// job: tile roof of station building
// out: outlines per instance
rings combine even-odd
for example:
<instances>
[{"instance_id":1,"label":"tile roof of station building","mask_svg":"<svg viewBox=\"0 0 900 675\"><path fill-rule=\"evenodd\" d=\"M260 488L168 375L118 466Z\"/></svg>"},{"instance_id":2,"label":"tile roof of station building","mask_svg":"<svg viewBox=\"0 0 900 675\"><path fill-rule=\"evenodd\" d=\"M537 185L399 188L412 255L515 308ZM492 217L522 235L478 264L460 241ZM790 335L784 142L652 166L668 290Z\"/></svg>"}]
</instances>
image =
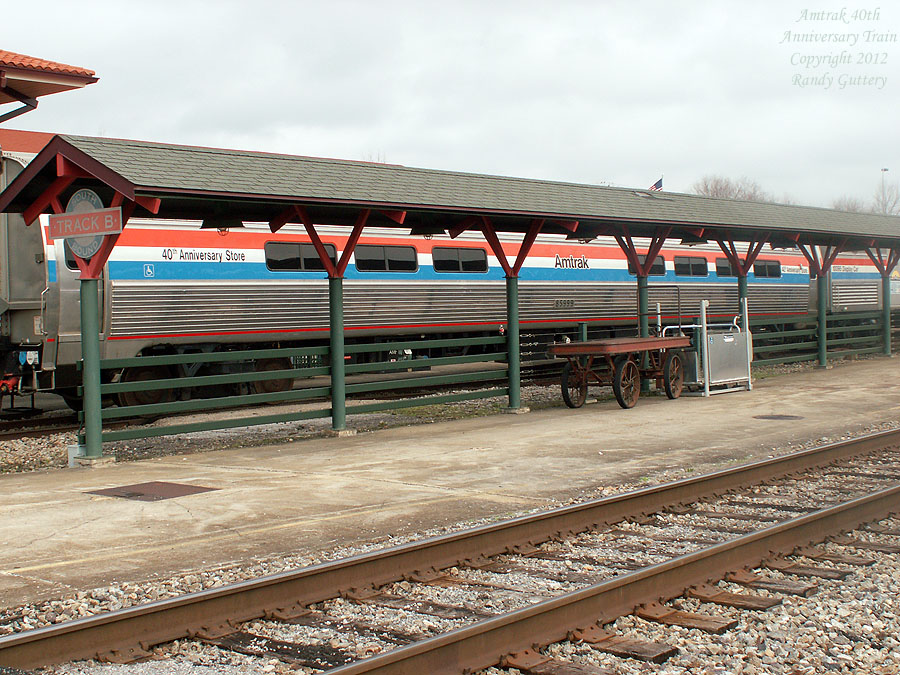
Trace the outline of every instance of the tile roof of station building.
<instances>
[{"instance_id":1,"label":"tile roof of station building","mask_svg":"<svg viewBox=\"0 0 900 675\"><path fill-rule=\"evenodd\" d=\"M9 67L25 70L68 75L91 78L95 77L95 72L88 69L12 52L0 49L0 68Z\"/></svg>"},{"instance_id":2,"label":"tile roof of station building","mask_svg":"<svg viewBox=\"0 0 900 675\"><path fill-rule=\"evenodd\" d=\"M39 153L54 136L52 133L28 131L9 129L0 126L0 150L11 152L17 152L35 154Z\"/></svg>"},{"instance_id":3,"label":"tile roof of station building","mask_svg":"<svg viewBox=\"0 0 900 675\"><path fill-rule=\"evenodd\" d=\"M83 154L122 179L139 194L162 197L164 216L167 201L174 206L185 197L224 200L237 204L255 202L271 209L261 215L275 214L285 203L364 208L397 208L411 213L478 214L492 215L500 228L504 219L514 231L533 217L581 222L574 238L604 234L604 226L628 224L633 235L645 236L668 224L674 227L672 237L699 226L729 233L737 240L766 233L777 236L798 233L809 243L828 243L848 236L856 242L877 239L878 246L900 245L900 217L843 212L822 208L712 198L694 195L418 168L394 165L82 136L60 136L51 143L59 153Z\"/></svg>"}]
</instances>

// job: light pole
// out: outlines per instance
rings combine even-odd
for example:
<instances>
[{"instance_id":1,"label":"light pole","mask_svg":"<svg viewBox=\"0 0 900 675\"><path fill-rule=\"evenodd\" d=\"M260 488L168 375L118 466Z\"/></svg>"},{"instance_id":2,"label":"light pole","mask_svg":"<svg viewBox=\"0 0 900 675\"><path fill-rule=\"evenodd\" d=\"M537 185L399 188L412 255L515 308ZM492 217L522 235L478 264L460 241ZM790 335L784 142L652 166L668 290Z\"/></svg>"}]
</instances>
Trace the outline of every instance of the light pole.
<instances>
[{"instance_id":1,"label":"light pole","mask_svg":"<svg viewBox=\"0 0 900 675\"><path fill-rule=\"evenodd\" d=\"M885 173L890 169L886 168L882 168L881 171L882 184L881 188L882 196L882 213L887 214L886 196L885 189Z\"/></svg>"}]
</instances>

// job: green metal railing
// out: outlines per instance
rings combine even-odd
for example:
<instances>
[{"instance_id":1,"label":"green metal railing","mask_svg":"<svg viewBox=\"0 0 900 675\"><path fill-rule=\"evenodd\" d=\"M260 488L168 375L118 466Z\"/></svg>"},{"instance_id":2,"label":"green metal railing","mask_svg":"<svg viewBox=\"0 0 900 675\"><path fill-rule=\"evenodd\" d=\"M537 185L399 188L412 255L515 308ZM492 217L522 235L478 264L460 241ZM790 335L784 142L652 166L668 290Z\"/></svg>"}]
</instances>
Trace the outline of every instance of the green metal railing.
<instances>
[{"instance_id":1,"label":"green metal railing","mask_svg":"<svg viewBox=\"0 0 900 675\"><path fill-rule=\"evenodd\" d=\"M192 369L219 367L231 372L178 377L170 370L171 376L133 381L111 381L100 385L101 395L106 398L129 392L178 392L180 400L104 408L101 413L102 422L138 417L162 418L190 413L217 412L249 405L308 402L333 397L329 364L330 354L329 346L316 346L205 353L177 354L101 360L100 367L105 373L118 373L127 368L159 368L162 374L173 368ZM450 385L475 385L477 389L449 394L385 400L346 406L346 413L355 414L508 395L506 337L488 337L418 340L345 345L346 358L357 361L345 365L347 380L344 389L349 397ZM334 401L329 407L256 415L244 414L238 410L229 418L102 431L102 441L107 442L332 417ZM205 398L184 399L184 392L223 386L231 387L236 393ZM260 393L249 391L254 384L288 379L294 382L289 390ZM254 364L261 359L284 359L296 367L257 371ZM437 368L442 372L393 379L376 375L390 376L402 371L430 371ZM468 364L496 364L492 367L461 372L446 372L449 367L460 367ZM427 353L435 349L456 349L460 355L429 358ZM493 381L504 386L490 386Z\"/></svg>"},{"instance_id":2,"label":"green metal railing","mask_svg":"<svg viewBox=\"0 0 900 675\"><path fill-rule=\"evenodd\" d=\"M780 330L772 330L773 318L755 317L750 320L753 339L754 365L768 365L793 363L816 360L818 356L818 332L815 313L791 319L790 325ZM828 359L857 355L883 352L885 343L883 329L883 316L882 311L832 313L828 315L826 329Z\"/></svg>"}]
</instances>

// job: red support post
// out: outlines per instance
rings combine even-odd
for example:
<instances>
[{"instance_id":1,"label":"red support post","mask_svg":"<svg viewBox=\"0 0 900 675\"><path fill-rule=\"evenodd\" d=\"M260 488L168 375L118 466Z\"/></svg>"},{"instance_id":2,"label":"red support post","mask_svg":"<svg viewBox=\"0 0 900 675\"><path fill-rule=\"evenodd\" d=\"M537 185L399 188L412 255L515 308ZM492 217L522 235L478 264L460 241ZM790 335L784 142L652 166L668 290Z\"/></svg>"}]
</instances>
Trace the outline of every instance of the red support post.
<instances>
[{"instance_id":1,"label":"red support post","mask_svg":"<svg viewBox=\"0 0 900 675\"><path fill-rule=\"evenodd\" d=\"M637 276L642 277L647 277L654 262L671 231L671 228L664 228L661 234L655 235L652 239L643 263L639 261L637 250L632 237L626 228L623 228L623 233L613 235L622 250L625 254L628 261L635 270Z\"/></svg>"},{"instance_id":2,"label":"red support post","mask_svg":"<svg viewBox=\"0 0 900 675\"><path fill-rule=\"evenodd\" d=\"M718 244L734 269L738 277L746 277L761 252L763 247L768 239L768 235L764 235L758 240L750 240L747 251L743 259L738 252L733 239L717 239Z\"/></svg>"},{"instance_id":3,"label":"red support post","mask_svg":"<svg viewBox=\"0 0 900 675\"><path fill-rule=\"evenodd\" d=\"M900 261L900 248L892 248L888 259L887 268L890 272L894 269Z\"/></svg>"},{"instance_id":4,"label":"red support post","mask_svg":"<svg viewBox=\"0 0 900 675\"><path fill-rule=\"evenodd\" d=\"M625 234L621 235L617 234L614 236L621 249L625 255L628 262L636 272L639 275L641 268L641 264L638 259L636 249L630 236L631 235Z\"/></svg>"},{"instance_id":5,"label":"red support post","mask_svg":"<svg viewBox=\"0 0 900 675\"><path fill-rule=\"evenodd\" d=\"M340 278L335 267L322 242L305 208L298 206L294 206L295 212L300 219L308 234L314 247L318 254L322 263L325 268L329 278Z\"/></svg>"},{"instance_id":6,"label":"red support post","mask_svg":"<svg viewBox=\"0 0 900 675\"><path fill-rule=\"evenodd\" d=\"M490 220L485 216L481 216L481 228L484 235L495 256L503 269L507 278L517 278L511 267L497 235Z\"/></svg>"},{"instance_id":7,"label":"red support post","mask_svg":"<svg viewBox=\"0 0 900 675\"><path fill-rule=\"evenodd\" d=\"M873 254L871 248L867 248L866 253L877 269L882 276L890 272L888 272L883 256L880 249L875 249L875 254Z\"/></svg>"},{"instance_id":8,"label":"red support post","mask_svg":"<svg viewBox=\"0 0 900 675\"><path fill-rule=\"evenodd\" d=\"M535 219L532 222L519 250L517 257L512 269L513 275L517 277L527 257L530 252L537 237L545 222L543 219Z\"/></svg>"},{"instance_id":9,"label":"red support post","mask_svg":"<svg viewBox=\"0 0 900 675\"><path fill-rule=\"evenodd\" d=\"M823 261L823 268L826 272L830 269L836 259L837 255L841 252L846 244L846 238L836 245L828 248L826 255Z\"/></svg>"},{"instance_id":10,"label":"red support post","mask_svg":"<svg viewBox=\"0 0 900 675\"><path fill-rule=\"evenodd\" d=\"M369 216L370 210L363 210L357 218L350 236L343 250L335 271L337 277L343 278L351 256L354 250Z\"/></svg>"},{"instance_id":11,"label":"red support post","mask_svg":"<svg viewBox=\"0 0 900 675\"><path fill-rule=\"evenodd\" d=\"M24 210L23 217L26 225L31 225L47 207L52 205L57 213L63 213L63 208L57 208L59 195L75 180L75 176L62 176L55 179L51 185L28 207Z\"/></svg>"},{"instance_id":12,"label":"red support post","mask_svg":"<svg viewBox=\"0 0 900 675\"><path fill-rule=\"evenodd\" d=\"M809 264L811 273L817 276L822 272L818 257L818 254L815 246L811 245L810 244L807 250L807 246L797 241L798 248L804 256Z\"/></svg>"},{"instance_id":13,"label":"red support post","mask_svg":"<svg viewBox=\"0 0 900 675\"><path fill-rule=\"evenodd\" d=\"M653 262L658 255L668 236L671 231L671 228L664 228L660 234L653 237L644 262L644 276L648 276L651 267Z\"/></svg>"}]
</instances>

